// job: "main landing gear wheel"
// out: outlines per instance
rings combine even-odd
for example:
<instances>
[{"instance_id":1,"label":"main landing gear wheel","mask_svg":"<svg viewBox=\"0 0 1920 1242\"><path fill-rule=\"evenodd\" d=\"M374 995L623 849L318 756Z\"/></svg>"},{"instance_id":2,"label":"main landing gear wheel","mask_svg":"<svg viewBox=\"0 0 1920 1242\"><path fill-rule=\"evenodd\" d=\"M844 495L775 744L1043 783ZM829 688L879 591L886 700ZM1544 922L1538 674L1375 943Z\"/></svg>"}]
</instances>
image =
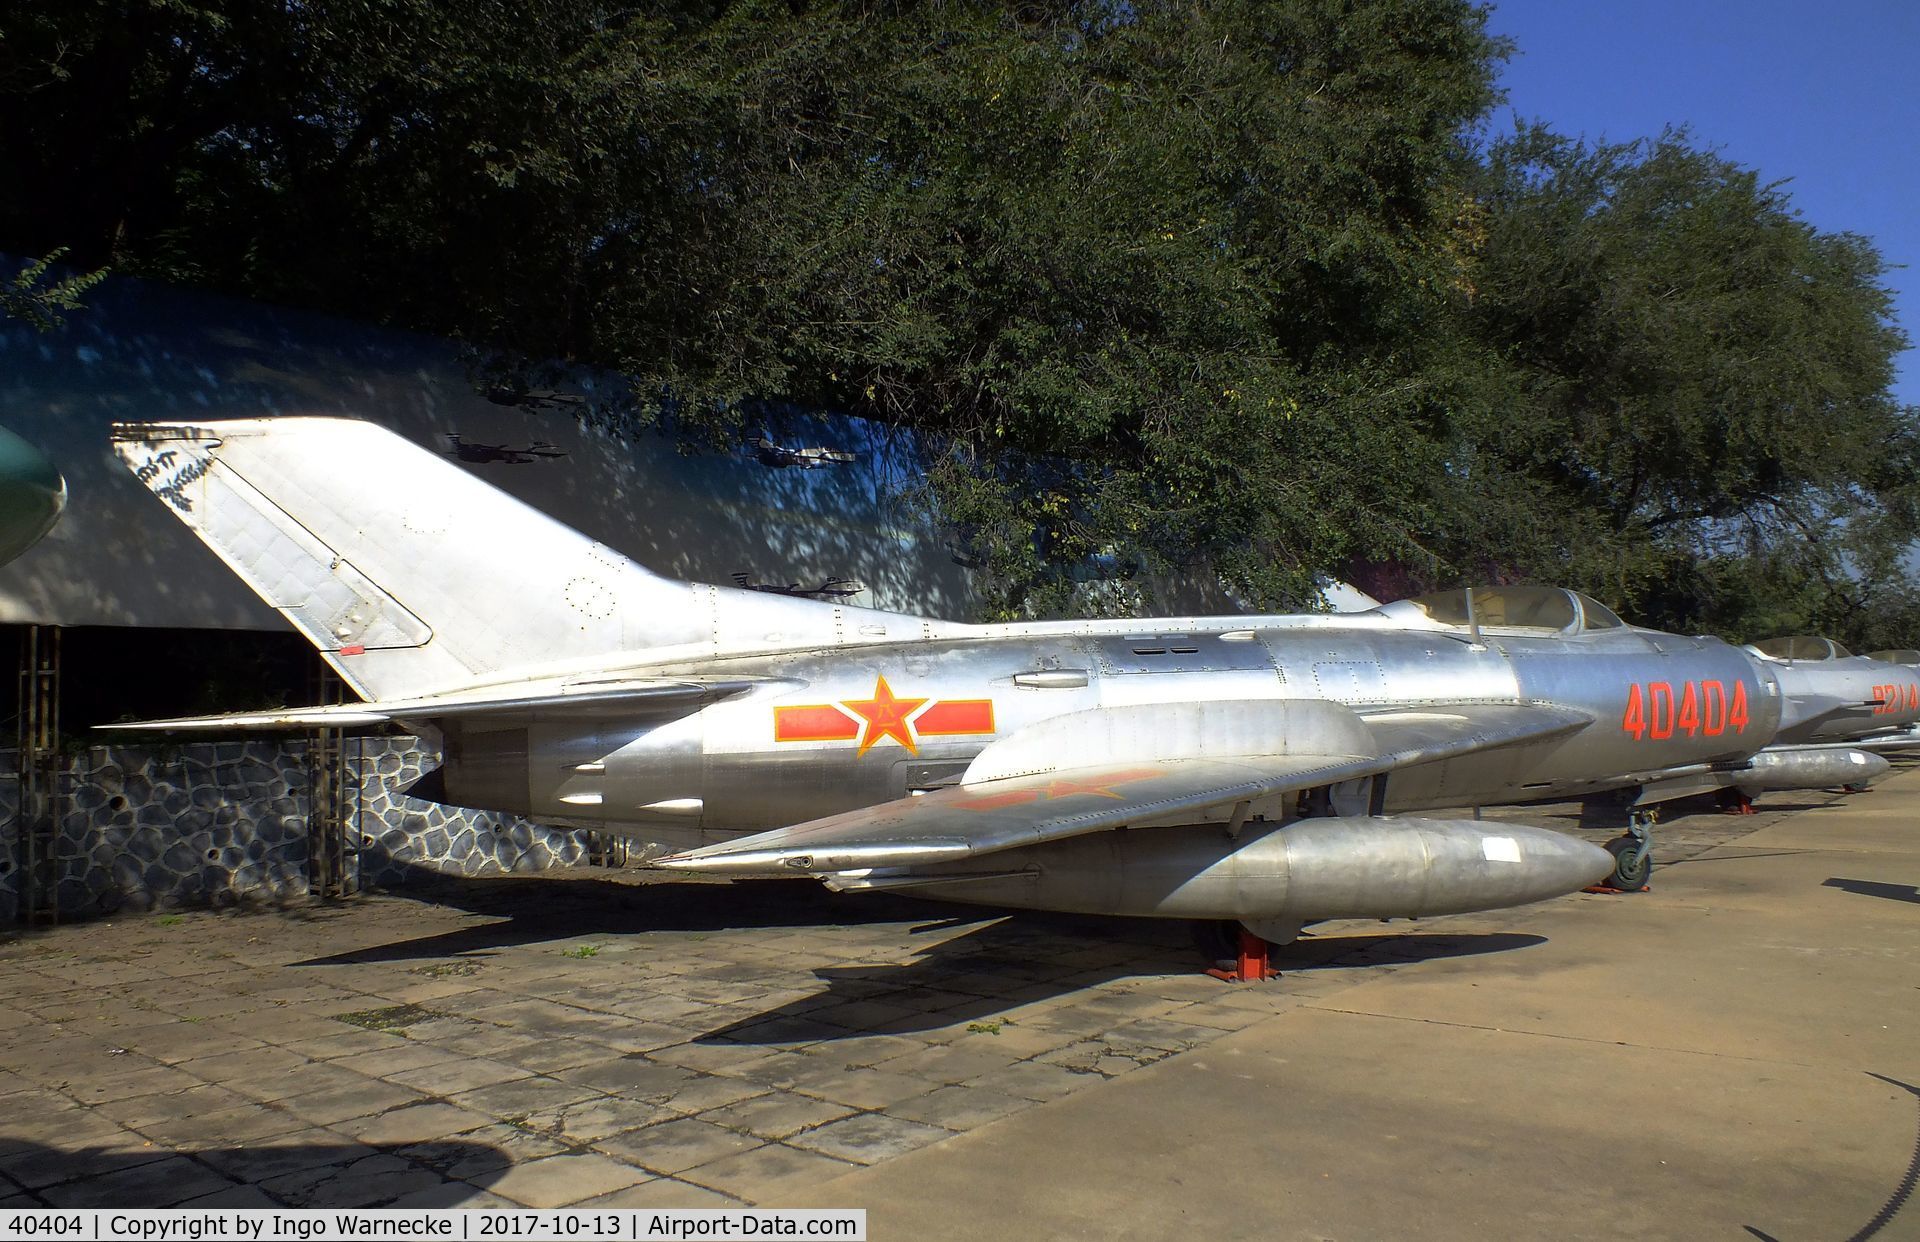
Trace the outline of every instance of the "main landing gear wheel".
<instances>
[{"instance_id":1,"label":"main landing gear wheel","mask_svg":"<svg viewBox=\"0 0 1920 1242\"><path fill-rule=\"evenodd\" d=\"M1615 859L1615 867L1610 876L1595 888L1599 891L1613 891L1631 893L1647 891L1653 864L1651 845L1651 829L1656 814L1649 810L1634 810L1630 815L1628 833L1606 843L1604 847Z\"/></svg>"}]
</instances>

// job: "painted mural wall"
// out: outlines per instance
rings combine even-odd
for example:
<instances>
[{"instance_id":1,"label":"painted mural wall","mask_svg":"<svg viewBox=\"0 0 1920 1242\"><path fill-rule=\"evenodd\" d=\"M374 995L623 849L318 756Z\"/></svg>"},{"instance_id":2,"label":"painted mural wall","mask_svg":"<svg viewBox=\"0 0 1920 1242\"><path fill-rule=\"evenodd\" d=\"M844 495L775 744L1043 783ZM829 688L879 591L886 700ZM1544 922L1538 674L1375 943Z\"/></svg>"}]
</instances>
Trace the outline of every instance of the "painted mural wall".
<instances>
[{"instance_id":1,"label":"painted mural wall","mask_svg":"<svg viewBox=\"0 0 1920 1242\"><path fill-rule=\"evenodd\" d=\"M0 422L48 455L68 479L68 510L46 540L0 571L0 622L273 629L284 625L116 462L107 445L112 422L320 415L374 420L458 462L480 477L669 577L725 584L744 572L754 583L817 585L834 576L860 584L847 603L963 619L972 603L964 571L936 535L913 522L898 497L921 473L911 440L855 419L783 415L758 429L766 440L688 454L665 434L620 436L599 428L598 413L620 406L622 394L608 377L582 372L563 390L502 392L474 372L474 361L449 341L119 278L89 293L86 307L53 333L0 319Z\"/></svg>"}]
</instances>

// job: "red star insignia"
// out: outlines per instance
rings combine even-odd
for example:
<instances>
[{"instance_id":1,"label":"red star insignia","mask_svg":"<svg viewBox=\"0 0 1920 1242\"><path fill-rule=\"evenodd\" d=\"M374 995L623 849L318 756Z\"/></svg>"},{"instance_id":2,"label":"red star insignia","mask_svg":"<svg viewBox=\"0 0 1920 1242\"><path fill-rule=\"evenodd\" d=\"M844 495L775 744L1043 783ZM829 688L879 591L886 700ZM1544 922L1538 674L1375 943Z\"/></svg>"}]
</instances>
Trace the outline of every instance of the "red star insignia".
<instances>
[{"instance_id":1,"label":"red star insignia","mask_svg":"<svg viewBox=\"0 0 1920 1242\"><path fill-rule=\"evenodd\" d=\"M897 741L911 754L917 754L917 746L907 719L929 700L925 698L896 698L884 676L878 676L873 699L863 701L843 701L843 706L865 720L865 725L857 753L863 755L880 740L890 737Z\"/></svg>"},{"instance_id":2,"label":"red star insignia","mask_svg":"<svg viewBox=\"0 0 1920 1242\"><path fill-rule=\"evenodd\" d=\"M1045 791L1045 796L1048 800L1081 795L1097 796L1118 800L1127 796L1114 791L1112 786L1129 783L1159 775L1159 771L1150 769L1129 769L1102 777L1088 780L1061 779L1050 782Z\"/></svg>"}]
</instances>

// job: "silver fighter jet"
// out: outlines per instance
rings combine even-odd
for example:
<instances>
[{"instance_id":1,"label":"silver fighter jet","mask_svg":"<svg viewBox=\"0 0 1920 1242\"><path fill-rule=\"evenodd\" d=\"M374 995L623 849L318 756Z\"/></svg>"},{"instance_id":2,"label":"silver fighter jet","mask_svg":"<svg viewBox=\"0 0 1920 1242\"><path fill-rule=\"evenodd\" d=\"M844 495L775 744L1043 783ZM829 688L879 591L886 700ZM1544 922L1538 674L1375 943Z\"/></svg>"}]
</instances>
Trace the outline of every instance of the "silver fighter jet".
<instances>
[{"instance_id":1,"label":"silver fighter jet","mask_svg":"<svg viewBox=\"0 0 1920 1242\"><path fill-rule=\"evenodd\" d=\"M1746 647L1768 664L1781 684L1787 705L1778 741L1768 750L1800 756L1788 762L1811 765L1821 756L1846 755L1845 766L1833 769L1848 779L1822 782L1861 787L1888 769L1882 754L1905 752L1920 747L1920 727L1915 724L1915 708L1920 706L1920 652L1896 649L1855 656L1833 639L1805 635L1769 639Z\"/></svg>"},{"instance_id":2,"label":"silver fighter jet","mask_svg":"<svg viewBox=\"0 0 1920 1242\"><path fill-rule=\"evenodd\" d=\"M1406 813L1564 797L1648 783L1662 774L1737 769L1777 737L1784 700L1767 662L1720 641L1634 629L1584 595L1533 586L1447 592L1354 614L1204 617L970 625L662 578L380 427L350 420L295 419L117 426L115 451L228 565L315 644L366 703L151 723L154 728L347 727L397 721L441 735L445 765L414 794L661 843L659 866L714 876L813 876L838 889L884 889L999 906L1233 922L1262 941L1284 942L1313 919L1434 915L1524 904L1606 879L1637 888L1650 861L1643 828L1603 849L1548 829Z\"/></svg>"}]
</instances>

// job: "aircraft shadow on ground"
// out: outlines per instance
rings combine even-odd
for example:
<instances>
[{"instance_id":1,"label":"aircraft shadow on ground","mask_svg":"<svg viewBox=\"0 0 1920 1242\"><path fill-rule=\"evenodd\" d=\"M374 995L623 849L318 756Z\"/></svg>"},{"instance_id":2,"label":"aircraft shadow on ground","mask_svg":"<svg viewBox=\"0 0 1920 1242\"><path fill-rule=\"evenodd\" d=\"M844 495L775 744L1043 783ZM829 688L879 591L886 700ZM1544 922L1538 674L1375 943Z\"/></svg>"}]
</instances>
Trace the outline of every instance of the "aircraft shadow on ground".
<instances>
[{"instance_id":1,"label":"aircraft shadow on ground","mask_svg":"<svg viewBox=\"0 0 1920 1242\"><path fill-rule=\"evenodd\" d=\"M1195 974L1204 964L1182 921L1135 919L948 905L895 895L840 895L810 881L645 884L612 879L557 880L539 876L460 879L422 871L422 883L400 890L408 899L457 908L495 921L299 961L296 966L320 966L481 956L515 946L582 937L907 923L910 935L953 932L904 962L816 970L821 990L704 1034L703 1041L782 1044L794 1041L854 1038L882 1031L934 1029L1125 978ZM1275 953L1273 966L1284 973L1407 963L1510 951L1545 942L1541 936L1516 933L1409 933L1396 931L1306 936ZM806 1014L887 994L886 1016L828 1024ZM1088 960L1084 950L1108 947L1105 964ZM919 1008L928 996L944 1003Z\"/></svg>"},{"instance_id":2,"label":"aircraft shadow on ground","mask_svg":"<svg viewBox=\"0 0 1920 1242\"><path fill-rule=\"evenodd\" d=\"M1867 1224L1847 1238L1847 1242L1864 1242L1879 1235L1894 1219L1907 1204L1920 1184L1920 1136L1917 1135L1912 1156L1902 1176L1892 1192ZM1869 1077L1904 1091L1920 1103L1920 1088L1900 1080L1871 1071L1865 1071ZM1745 1225L1744 1231L1761 1242L1782 1242L1778 1238L1752 1225Z\"/></svg>"},{"instance_id":3,"label":"aircraft shadow on ground","mask_svg":"<svg viewBox=\"0 0 1920 1242\"><path fill-rule=\"evenodd\" d=\"M1594 797L1580 804L1578 810L1542 816L1542 820L1560 820L1565 827L1575 827L1585 830L1625 830L1629 807L1623 802L1605 797ZM1734 817L1717 802L1717 795L1707 793L1656 804L1660 816L1655 839L1663 828L1671 828L1685 820L1699 819L1710 821ZM1782 800L1778 793L1764 795L1756 805L1759 812L1770 814L1797 814L1832 805L1831 801ZM1840 791L1835 789L1824 792L1838 795Z\"/></svg>"},{"instance_id":4,"label":"aircraft shadow on ground","mask_svg":"<svg viewBox=\"0 0 1920 1242\"><path fill-rule=\"evenodd\" d=\"M1141 943L1132 959L1100 967L1056 961L1044 950L1070 928L1019 918L985 924L928 950L916 962L900 965L838 967L814 972L824 986L821 991L706 1033L694 1042L780 1046L794 1043L863 1038L875 1034L908 1034L1001 1014L1013 1006L1085 991L1098 985L1132 977L1197 974L1205 963L1177 923L1161 932L1165 944ZM1284 975L1316 970L1395 965L1511 951L1545 943L1545 937L1520 933L1379 933L1307 937L1274 953L1270 964ZM871 1022L850 1021L837 1013L831 1023L812 1016L840 1005L878 999L882 1016ZM891 1013L896 998L908 1002L916 996L941 998L944 1006L902 1014Z\"/></svg>"},{"instance_id":5,"label":"aircraft shadow on ground","mask_svg":"<svg viewBox=\"0 0 1920 1242\"><path fill-rule=\"evenodd\" d=\"M744 881L725 884L677 882L635 883L612 879L563 880L538 876L460 878L416 867L417 874L391 893L406 900L455 908L498 921L296 962L300 966L356 964L478 955L516 946L585 936L634 935L661 931L706 932L747 929L942 921L954 909L895 896L843 896L807 880ZM1002 911L984 910L968 919L997 917Z\"/></svg>"},{"instance_id":6,"label":"aircraft shadow on ground","mask_svg":"<svg viewBox=\"0 0 1920 1242\"><path fill-rule=\"evenodd\" d=\"M281 1204L305 1208L361 1208L382 1206L406 1195L415 1207L456 1206L507 1172L515 1160L510 1151L466 1137L412 1144L308 1143L277 1144L270 1138L227 1147L155 1147L139 1152L89 1146L54 1147L31 1141L0 1138L0 1170L30 1188L26 1193L53 1208L162 1208L251 1185Z\"/></svg>"},{"instance_id":7,"label":"aircraft shadow on ground","mask_svg":"<svg viewBox=\"0 0 1920 1242\"><path fill-rule=\"evenodd\" d=\"M1822 886L1836 888L1853 894L1877 897L1897 901L1920 904L1920 886L1892 884L1881 882L1835 877L1824 880Z\"/></svg>"}]
</instances>

